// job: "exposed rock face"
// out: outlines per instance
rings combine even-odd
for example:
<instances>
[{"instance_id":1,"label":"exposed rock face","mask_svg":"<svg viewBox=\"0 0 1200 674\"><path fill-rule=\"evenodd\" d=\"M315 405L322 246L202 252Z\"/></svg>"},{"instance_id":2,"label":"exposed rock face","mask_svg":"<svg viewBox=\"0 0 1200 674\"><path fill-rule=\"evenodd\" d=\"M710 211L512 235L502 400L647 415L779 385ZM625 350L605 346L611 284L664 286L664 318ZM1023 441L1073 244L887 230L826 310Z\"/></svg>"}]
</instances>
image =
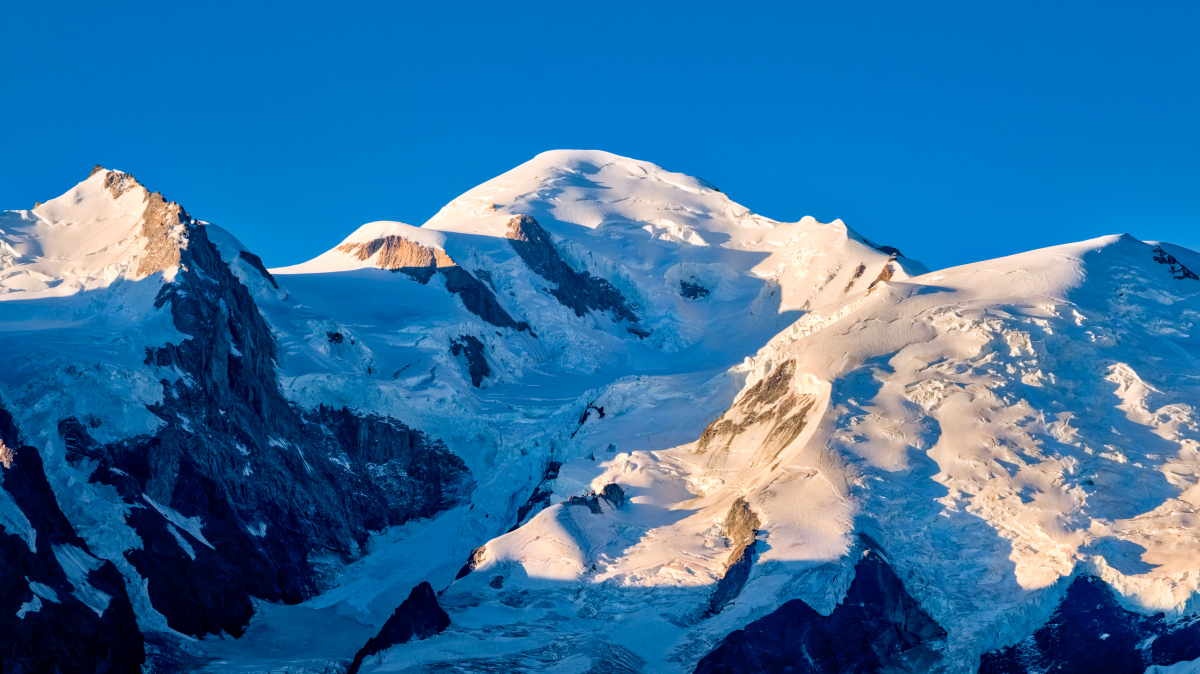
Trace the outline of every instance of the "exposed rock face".
<instances>
[{"instance_id":1,"label":"exposed rock face","mask_svg":"<svg viewBox=\"0 0 1200 674\"><path fill-rule=\"evenodd\" d=\"M264 265L260 257L257 255L248 251L241 251L238 256L252 265L274 288L279 289L278 283L274 277Z\"/></svg>"},{"instance_id":2,"label":"exposed rock face","mask_svg":"<svg viewBox=\"0 0 1200 674\"><path fill-rule=\"evenodd\" d=\"M685 280L680 282L681 286L681 295L687 299L698 300L708 296L710 292L707 288L699 284L690 282Z\"/></svg>"},{"instance_id":3,"label":"exposed rock face","mask_svg":"<svg viewBox=\"0 0 1200 674\"><path fill-rule=\"evenodd\" d=\"M1117 602L1109 588L1099 579L1081 576L1073 581L1063 601L1052 615L1048 623L1019 645L983 655L979 674L1031 674L1035 672L1102 672L1114 674L1140 674L1152 665L1166 665L1200 658L1200 620L1195 615L1173 623L1164 620L1162 615L1144 616L1125 611Z\"/></svg>"},{"instance_id":4,"label":"exposed rock face","mask_svg":"<svg viewBox=\"0 0 1200 674\"><path fill-rule=\"evenodd\" d=\"M159 192L149 194L146 208L142 216L142 228L141 235L145 242L145 247L137 269L137 277L142 278L179 265L181 261L181 251L187 247L189 241L184 235L184 225L191 223L191 218L176 202L167 202ZM106 183L115 176L123 175L116 172L109 172Z\"/></svg>"},{"instance_id":5,"label":"exposed rock face","mask_svg":"<svg viewBox=\"0 0 1200 674\"><path fill-rule=\"evenodd\" d=\"M866 270L866 266L867 265L860 263L851 279L846 286L844 290L845 293L849 293L858 279L862 277Z\"/></svg>"},{"instance_id":6,"label":"exposed rock face","mask_svg":"<svg viewBox=\"0 0 1200 674\"><path fill-rule=\"evenodd\" d=\"M874 288L877 284L891 280L893 277L895 272L891 261L890 261L884 265L879 274L874 281L872 281L868 288Z\"/></svg>"},{"instance_id":7,"label":"exposed rock face","mask_svg":"<svg viewBox=\"0 0 1200 674\"><path fill-rule=\"evenodd\" d=\"M372 638L356 654L346 674L355 674L361 666L364 659L392 646L409 642L414 639L425 639L441 633L450 625L450 618L437 602L437 598L428 582L423 582L414 588L407 599L400 605L386 622L378 635Z\"/></svg>"},{"instance_id":8,"label":"exposed rock face","mask_svg":"<svg viewBox=\"0 0 1200 674\"><path fill-rule=\"evenodd\" d=\"M822 616L799 599L787 602L776 611L730 634L711 652L700 661L694 671L698 674L757 674L767 672L786 672L820 674L877 672L893 658L921 644L944 638L946 633L925 614L906 591L900 581L877 550L870 547L856 568L856 575L843 602L828 616Z\"/></svg>"},{"instance_id":9,"label":"exposed rock face","mask_svg":"<svg viewBox=\"0 0 1200 674\"><path fill-rule=\"evenodd\" d=\"M897 248L890 246L878 244L869 240L863 239L866 244L879 251L894 257L904 257L902 252Z\"/></svg>"},{"instance_id":10,"label":"exposed rock face","mask_svg":"<svg viewBox=\"0 0 1200 674\"><path fill-rule=\"evenodd\" d=\"M485 355L484 344L477 338L470 335L463 335L451 343L452 354L456 356L463 355L466 359L468 371L472 383L476 388L480 388L484 379L491 374Z\"/></svg>"},{"instance_id":11,"label":"exposed rock face","mask_svg":"<svg viewBox=\"0 0 1200 674\"><path fill-rule=\"evenodd\" d=\"M756 547L756 538L761 522L743 498L739 498L732 506L722 526L723 535L730 540L732 549L726 563L726 571L711 595L705 616L715 615L737 597L748 579Z\"/></svg>"},{"instance_id":12,"label":"exposed rock face","mask_svg":"<svg viewBox=\"0 0 1200 674\"><path fill-rule=\"evenodd\" d=\"M549 292L564 305L573 310L577 316L582 317L590 310L608 312L616 321L625 320L630 324L626 330L642 338L650 334L638 325L639 319L617 289L606 279L595 277L586 272L579 272L570 267L563 259L548 234L532 216L523 215L515 217L510 221L506 234L513 248L530 269L546 280L558 285Z\"/></svg>"},{"instance_id":13,"label":"exposed rock face","mask_svg":"<svg viewBox=\"0 0 1200 674\"><path fill-rule=\"evenodd\" d=\"M400 236L390 235L362 243L349 243L338 246L337 250L347 253L362 262L378 255L375 264L380 268L404 273L423 284L428 282L440 267L457 266L444 251L417 243Z\"/></svg>"},{"instance_id":14,"label":"exposed rock face","mask_svg":"<svg viewBox=\"0 0 1200 674\"><path fill-rule=\"evenodd\" d=\"M360 261L366 261L377 255L375 264L381 268L403 273L422 284L427 283L438 271L445 277L447 290L460 297L467 309L487 322L498 327L529 331L528 323L515 321L498 302L490 288L456 263L442 250L420 244L399 236L391 235L363 243L343 244L336 249L348 254Z\"/></svg>"},{"instance_id":15,"label":"exposed rock face","mask_svg":"<svg viewBox=\"0 0 1200 674\"><path fill-rule=\"evenodd\" d=\"M628 498L621 486L615 483L609 483L603 487L599 495L606 500L615 508L621 508L628 503Z\"/></svg>"},{"instance_id":16,"label":"exposed rock face","mask_svg":"<svg viewBox=\"0 0 1200 674\"><path fill-rule=\"evenodd\" d=\"M143 547L125 552L126 559L147 580L150 601L175 631L195 635L223 631L240 636L252 613L251 597L296 603L320 590L324 572L313 562L314 551L341 563L354 558L372 530L437 513L464 498L473 485L464 464L441 443L392 420L324 408L305 415L290 405L279 390L275 372L276 347L270 331L249 294L225 264L201 227L186 227L187 248L180 250L180 274L160 292L156 306L169 307L176 328L191 338L147 351L146 362L163 375L164 402L151 409L165 424L155 435L103 446L93 441L82 424L71 418L59 424L69 461L91 460L99 464L90 479L112 485L131 508L127 522L143 540Z\"/></svg>"},{"instance_id":17,"label":"exposed rock face","mask_svg":"<svg viewBox=\"0 0 1200 674\"><path fill-rule=\"evenodd\" d=\"M461 569L456 574L455 581L465 577L475 570L478 566L486 558L486 545L477 547L473 550L467 561Z\"/></svg>"},{"instance_id":18,"label":"exposed rock face","mask_svg":"<svg viewBox=\"0 0 1200 674\"><path fill-rule=\"evenodd\" d=\"M108 193L112 199L116 200L124 194L132 189L141 188L144 190L138 181L131 175L118 171L110 171L105 175L104 182L104 188ZM91 176L97 172L104 170L100 165L94 167Z\"/></svg>"},{"instance_id":19,"label":"exposed rock face","mask_svg":"<svg viewBox=\"0 0 1200 674\"><path fill-rule=\"evenodd\" d=\"M1172 255L1168 253L1160 246L1156 246L1153 250L1155 261L1169 267L1172 273L1177 280L1191 279L1192 280L1200 280L1199 276L1180 262Z\"/></svg>"},{"instance_id":20,"label":"exposed rock face","mask_svg":"<svg viewBox=\"0 0 1200 674\"><path fill-rule=\"evenodd\" d=\"M579 506L587 507L594 514L602 514L600 499L604 499L614 508L621 508L629 501L623 490L617 483L608 483L598 494L593 492L582 495L572 496L563 502L564 507Z\"/></svg>"},{"instance_id":21,"label":"exposed rock face","mask_svg":"<svg viewBox=\"0 0 1200 674\"><path fill-rule=\"evenodd\" d=\"M797 393L791 385L795 372L795 362L790 360L778 365L773 372L750 388L727 413L705 428L698 440L695 452L709 454L709 465L719 466L733 441L754 426L762 426L770 429L757 449L753 462L757 464L774 461L782 450L798 437L807 425L808 415L817 401L813 395Z\"/></svg>"},{"instance_id":22,"label":"exposed rock face","mask_svg":"<svg viewBox=\"0 0 1200 674\"><path fill-rule=\"evenodd\" d=\"M554 492L553 482L557 479L562 463L554 461L549 461L542 479L531 494L526 503L518 508L517 521L509 531L514 531L526 522L531 517L550 505L550 500Z\"/></svg>"},{"instance_id":23,"label":"exposed rock face","mask_svg":"<svg viewBox=\"0 0 1200 674\"><path fill-rule=\"evenodd\" d=\"M95 558L64 516L45 477L42 461L36 449L22 444L10 413L0 406L0 445L9 449L9 460L0 471L3 489L11 503L4 507L4 531L0 535L0 672L124 673L139 673L145 658L144 644L121 576L112 563Z\"/></svg>"}]
</instances>

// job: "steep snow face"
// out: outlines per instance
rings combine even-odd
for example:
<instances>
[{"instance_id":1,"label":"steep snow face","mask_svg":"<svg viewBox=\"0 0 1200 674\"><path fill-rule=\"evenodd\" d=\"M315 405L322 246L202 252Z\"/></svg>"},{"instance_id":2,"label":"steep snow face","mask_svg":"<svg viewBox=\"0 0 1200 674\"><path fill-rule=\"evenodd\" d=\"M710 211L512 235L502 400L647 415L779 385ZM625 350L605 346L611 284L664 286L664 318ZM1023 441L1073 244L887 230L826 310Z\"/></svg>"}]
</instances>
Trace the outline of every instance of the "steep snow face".
<instances>
[{"instance_id":1,"label":"steep snow face","mask_svg":"<svg viewBox=\"0 0 1200 674\"><path fill-rule=\"evenodd\" d=\"M287 301L259 301L284 340L283 370L292 380L292 397L305 406L340 403L354 390L380 390L382 394L356 395L353 402L399 418L422 414L421 405L389 402L428 389L440 400L452 389L511 387L526 391L536 377L550 378L537 384L565 401L631 372L719 371L742 360L806 310L862 293L883 278L904 279L925 269L887 246L874 246L839 222L826 225L809 218L788 224L755 215L705 182L643 162L595 151L558 151L545 154L464 194L419 228L389 221L365 224L335 248L307 263L271 270L289 294ZM465 361L461 347L468 337L479 342L484 363Z\"/></svg>"}]
</instances>

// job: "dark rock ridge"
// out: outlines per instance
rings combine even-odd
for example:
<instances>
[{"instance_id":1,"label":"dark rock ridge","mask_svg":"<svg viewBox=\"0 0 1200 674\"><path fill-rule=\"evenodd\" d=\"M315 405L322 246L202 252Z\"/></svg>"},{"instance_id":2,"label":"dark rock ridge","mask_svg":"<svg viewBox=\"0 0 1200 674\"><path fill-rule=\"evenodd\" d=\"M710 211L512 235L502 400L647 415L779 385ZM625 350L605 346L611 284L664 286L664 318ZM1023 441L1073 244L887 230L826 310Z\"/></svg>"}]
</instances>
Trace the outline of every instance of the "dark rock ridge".
<instances>
[{"instance_id":1,"label":"dark rock ridge","mask_svg":"<svg viewBox=\"0 0 1200 674\"><path fill-rule=\"evenodd\" d=\"M878 244L864 238L863 241L869 246L879 251L894 257L904 257L903 253L897 248L890 246Z\"/></svg>"},{"instance_id":2,"label":"dark rock ridge","mask_svg":"<svg viewBox=\"0 0 1200 674\"><path fill-rule=\"evenodd\" d=\"M429 582L422 582L413 589L408 598L401 603L376 636L371 638L355 655L346 674L356 674L361 666L364 659L393 646L406 643L414 639L421 640L440 634L450 625L450 617L440 606Z\"/></svg>"},{"instance_id":3,"label":"dark rock ridge","mask_svg":"<svg viewBox=\"0 0 1200 674\"><path fill-rule=\"evenodd\" d=\"M455 577L456 581L465 577L475 570L479 564L483 562L486 556L486 545L482 545L474 549L468 559L464 566L460 568Z\"/></svg>"},{"instance_id":4,"label":"dark rock ridge","mask_svg":"<svg viewBox=\"0 0 1200 674\"><path fill-rule=\"evenodd\" d=\"M274 288L279 289L277 281L265 266L260 257L255 254L248 251L240 251L239 257L247 262L259 272Z\"/></svg>"},{"instance_id":5,"label":"dark rock ridge","mask_svg":"<svg viewBox=\"0 0 1200 674\"><path fill-rule=\"evenodd\" d=\"M516 522L509 531L514 531L539 512L550 506L550 500L553 494L553 483L557 478L563 463L549 460L542 479L535 487L525 504L519 507Z\"/></svg>"},{"instance_id":6,"label":"dark rock ridge","mask_svg":"<svg viewBox=\"0 0 1200 674\"><path fill-rule=\"evenodd\" d=\"M1168 266L1174 277L1178 280L1190 279L1193 280L1200 280L1199 276L1180 262L1172 255L1168 253L1160 246L1156 246L1153 250L1155 262Z\"/></svg>"},{"instance_id":7,"label":"dark rock ridge","mask_svg":"<svg viewBox=\"0 0 1200 674\"><path fill-rule=\"evenodd\" d=\"M1140 674L1152 665L1167 665L1200 658L1200 617L1193 616L1174 622L1165 620L1162 615L1146 616L1126 611L1119 604L1106 584L1096 578L1080 576L1073 581L1062 602L1045 625L1024 641L1011 647L983 655L979 674L1028 674L1047 672L1103 672L1107 674Z\"/></svg>"},{"instance_id":8,"label":"dark rock ridge","mask_svg":"<svg viewBox=\"0 0 1200 674\"><path fill-rule=\"evenodd\" d=\"M697 300L708 296L710 292L707 288L700 284L687 281L681 281L681 295L687 299Z\"/></svg>"},{"instance_id":9,"label":"dark rock ridge","mask_svg":"<svg viewBox=\"0 0 1200 674\"><path fill-rule=\"evenodd\" d=\"M365 261L377 255L375 263L380 268L403 273L424 286L435 273L441 273L445 278L447 290L461 299L467 310L494 326L525 331L530 331L528 323L515 321L500 304L490 288L456 263L442 250L420 244L397 235L390 235L367 242L342 244L336 250L346 253L360 261Z\"/></svg>"},{"instance_id":10,"label":"dark rock ridge","mask_svg":"<svg viewBox=\"0 0 1200 674\"><path fill-rule=\"evenodd\" d=\"M600 499L607 501L614 508L621 508L629 501L621 487L614 483L609 483L598 493L591 493L569 497L563 503L564 507L581 506L587 507L594 514L601 514Z\"/></svg>"},{"instance_id":11,"label":"dark rock ridge","mask_svg":"<svg viewBox=\"0 0 1200 674\"><path fill-rule=\"evenodd\" d=\"M522 215L513 218L509 223L506 236L514 250L532 271L556 285L550 292L563 305L573 310L580 318L592 310L609 313L615 321L628 321L627 331L640 337L648 336L649 332L640 327L638 318L619 291L606 279L594 277L589 273L576 271L565 262L548 234L532 216Z\"/></svg>"},{"instance_id":12,"label":"dark rock ridge","mask_svg":"<svg viewBox=\"0 0 1200 674\"><path fill-rule=\"evenodd\" d=\"M789 601L774 612L726 636L714 650L702 658L695 669L696 674L760 674L764 673L837 674L876 672L902 654L922 644L945 638L945 633L913 600L878 549L870 544L856 567L854 579L842 603L828 616L823 616L800 600Z\"/></svg>"},{"instance_id":13,"label":"dark rock ridge","mask_svg":"<svg viewBox=\"0 0 1200 674\"><path fill-rule=\"evenodd\" d=\"M70 525L54 497L37 450L22 443L10 413L0 405L0 476L3 488L11 502L0 542L0 672L140 673L145 657L143 640L121 575L111 562L97 559ZM10 521L25 518L31 531L24 534Z\"/></svg>"},{"instance_id":14,"label":"dark rock ridge","mask_svg":"<svg viewBox=\"0 0 1200 674\"><path fill-rule=\"evenodd\" d=\"M717 583L710 597L705 613L705 617L718 614L738 596L748 580L756 549L756 538L761 522L743 498L739 498L731 507L722 526L722 533L731 543L731 551L726 563L725 573Z\"/></svg>"},{"instance_id":15,"label":"dark rock ridge","mask_svg":"<svg viewBox=\"0 0 1200 674\"><path fill-rule=\"evenodd\" d=\"M866 265L861 263L860 263L851 279L848 283L844 290L844 293L849 293L857 280L862 277L866 270Z\"/></svg>"},{"instance_id":16,"label":"dark rock ridge","mask_svg":"<svg viewBox=\"0 0 1200 674\"><path fill-rule=\"evenodd\" d=\"M295 603L320 591L331 568L357 557L372 530L432 515L463 500L473 485L464 463L438 441L391 419L326 408L304 413L283 398L275 374L276 344L248 291L231 272L202 228L187 220L179 237L179 275L161 290L155 306L170 309L175 327L191 339L147 350L146 362L163 376L164 401L150 410L165 423L155 434L108 445L98 445L79 421L66 418L59 425L70 462L95 461L90 480L112 485L131 509L127 522L143 540L143 548L126 551L125 557L147 581L150 601L173 629L192 636L223 631L240 636L252 613L250 597Z\"/></svg>"},{"instance_id":17,"label":"dark rock ridge","mask_svg":"<svg viewBox=\"0 0 1200 674\"><path fill-rule=\"evenodd\" d=\"M451 342L451 351L454 356L464 355L469 375L474 387L480 388L483 380L492 373L485 356L483 343L476 337L469 335L463 335Z\"/></svg>"}]
</instances>

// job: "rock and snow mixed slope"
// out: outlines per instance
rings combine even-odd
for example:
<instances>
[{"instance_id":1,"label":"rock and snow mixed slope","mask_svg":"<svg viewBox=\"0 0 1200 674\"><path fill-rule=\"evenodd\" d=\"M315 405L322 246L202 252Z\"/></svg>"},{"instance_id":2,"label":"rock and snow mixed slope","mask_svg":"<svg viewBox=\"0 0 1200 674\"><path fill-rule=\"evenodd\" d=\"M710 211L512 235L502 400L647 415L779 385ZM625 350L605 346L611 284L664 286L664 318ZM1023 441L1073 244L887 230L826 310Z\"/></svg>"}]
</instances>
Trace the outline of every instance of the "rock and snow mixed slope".
<instances>
[{"instance_id":1,"label":"rock and snow mixed slope","mask_svg":"<svg viewBox=\"0 0 1200 674\"><path fill-rule=\"evenodd\" d=\"M727 633L796 599L833 620L865 551L876 544L923 612L903 619L907 626L927 614L945 633L890 654L889 666L916 671L995 671L1032 671L1104 661L1119 671L1199 657L1200 627L1194 623L1200 555L1195 516L1200 472L1196 338L1200 285L1184 262L1190 254L1120 235L947 270L904 281L891 280L809 312L739 367L745 386L727 412L682 443L667 434L630 437L630 428L699 427L691 413L724 378L714 380L673 408L680 386L630 399L631 382L613 385L593 403L608 413L587 423L574 440L584 458L562 463L544 487L550 507L476 554L473 573L453 583L441 597L458 626L434 641L401 649L379 665L386 672L448 659L481 669L553 661L563 652L614 668L687 671ZM1054 618L1078 643L1056 650L1053 634L1028 643L1081 576L1097 577L1112 592L1109 614ZM594 513L570 498L616 483L630 503L621 507L600 498ZM751 544L735 524L743 502L753 514ZM767 651L789 641L774 635L751 645ZM709 671L748 671L729 662ZM1139 623L1123 613L1162 616Z\"/></svg>"},{"instance_id":2,"label":"rock and snow mixed slope","mask_svg":"<svg viewBox=\"0 0 1200 674\"><path fill-rule=\"evenodd\" d=\"M549 152L460 196L423 226L371 222L313 261L270 271L229 233L192 217L121 172L100 170L59 200L0 217L0 397L45 463L44 473L89 565L119 573L155 671L325 670L344 666L361 646L360 671L765 671L805 654L808 671L1039 671L1099 655L1129 671L1193 659L1200 532L1193 514L1200 477L1196 321L1200 314L1200 255L1179 247L1113 237L935 272L836 223L779 223L750 212L704 181L605 152ZM388 620L419 603L439 628L397 640ZM30 535L19 498L0 522L19 545ZM421 582L431 583L442 609L411 599ZM12 598L14 615L40 594Z\"/></svg>"}]
</instances>

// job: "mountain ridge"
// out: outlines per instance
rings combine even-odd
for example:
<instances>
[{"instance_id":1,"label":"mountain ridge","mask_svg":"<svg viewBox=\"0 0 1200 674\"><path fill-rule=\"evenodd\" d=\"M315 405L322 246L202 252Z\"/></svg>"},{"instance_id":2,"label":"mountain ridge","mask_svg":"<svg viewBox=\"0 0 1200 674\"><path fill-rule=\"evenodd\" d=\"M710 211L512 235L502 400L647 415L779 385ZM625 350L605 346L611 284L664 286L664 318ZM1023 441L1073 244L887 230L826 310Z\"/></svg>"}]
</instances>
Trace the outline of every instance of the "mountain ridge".
<instances>
[{"instance_id":1,"label":"mountain ridge","mask_svg":"<svg viewBox=\"0 0 1200 674\"><path fill-rule=\"evenodd\" d=\"M379 651L362 662L363 671L388 671L419 662L538 669L572 657L629 671L690 671L729 634L797 599L823 617L833 611L853 583L858 536L869 535L908 598L942 630L900 660L929 671L973 671L984 656L1022 641L1048 620L1078 573L1101 578L1124 610L1165 613L1169 622L1194 614L1192 501L1198 476L1194 339L1200 255L1175 246L1114 236L931 272L893 247L874 243L840 223L779 223L754 214L701 180L607 153L562 150L540 156L459 196L422 226L370 222L311 262L270 270L229 232L194 218L124 173L99 169L59 200L0 216L0 357L0 396L42 458L57 504L99 561L115 565L146 640L151 668L212 667L219 661L257 672L291 657L274 635L291 632L314 671L348 661L419 582L430 582L452 623L441 635ZM741 502L751 531L725 525Z\"/></svg>"}]
</instances>

